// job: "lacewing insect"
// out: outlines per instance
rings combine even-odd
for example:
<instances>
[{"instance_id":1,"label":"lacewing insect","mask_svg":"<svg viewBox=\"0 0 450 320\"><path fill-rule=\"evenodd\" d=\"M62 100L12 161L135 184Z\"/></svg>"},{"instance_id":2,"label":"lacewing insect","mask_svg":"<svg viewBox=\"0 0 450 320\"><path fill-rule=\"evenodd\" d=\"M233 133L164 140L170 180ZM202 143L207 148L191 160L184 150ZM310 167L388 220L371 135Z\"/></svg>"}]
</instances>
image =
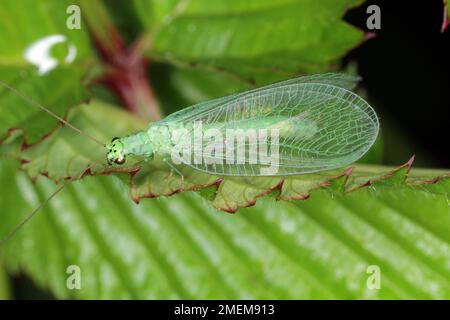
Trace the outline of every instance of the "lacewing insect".
<instances>
[{"instance_id":1,"label":"lacewing insect","mask_svg":"<svg viewBox=\"0 0 450 320\"><path fill-rule=\"evenodd\" d=\"M193 161L190 155L180 162L197 170L216 175L248 176L301 174L326 170L342 167L354 162L364 155L374 143L378 134L379 126L377 115L367 102L351 91L358 81L357 77L341 74L323 74L296 78L264 87L198 104L170 115L162 120L151 124L144 130L122 138L115 138L107 146L107 163L123 164L128 156L138 155L150 160L155 155L161 155L173 169L173 151L175 147L182 149L192 147L196 125L201 124L202 134L208 130L215 132L214 149L213 155L202 161ZM254 129L255 135L263 130L276 130L278 134L277 141L269 139L252 141L246 138L242 146L244 150L242 161L236 161L236 146L225 139L232 130L244 135ZM257 161L257 148L251 147L259 142L259 149L276 150L278 155L276 172L270 171L261 171L262 163ZM201 139L197 147L200 154L212 144L208 139ZM174 133L183 132L181 136Z\"/></svg>"},{"instance_id":2,"label":"lacewing insect","mask_svg":"<svg viewBox=\"0 0 450 320\"><path fill-rule=\"evenodd\" d=\"M296 78L221 98L201 103L172 114L161 120L150 124L143 130L121 138L115 137L109 144L105 144L77 128L36 102L1 81L1 85L63 123L78 133L85 136L106 148L106 160L109 165L123 165L129 156L140 156L150 162L157 154L175 171L181 174L176 165L182 163L193 169L215 175L248 176L278 176L316 172L343 167L356 161L366 153L376 140L379 129L378 117L370 105L359 96L351 91L359 81L358 77L342 74L328 73ZM277 155L275 170L266 170L268 165L274 165L262 156L271 152ZM241 145L237 148L234 142L229 140L229 134L232 130L245 137L240 137ZM277 136L265 135L263 130L275 131ZM240 149L244 159L237 159L236 155ZM179 154L178 150L187 150L187 156ZM196 139L196 130L200 135L200 140ZM213 152L205 153L206 149Z\"/></svg>"}]
</instances>

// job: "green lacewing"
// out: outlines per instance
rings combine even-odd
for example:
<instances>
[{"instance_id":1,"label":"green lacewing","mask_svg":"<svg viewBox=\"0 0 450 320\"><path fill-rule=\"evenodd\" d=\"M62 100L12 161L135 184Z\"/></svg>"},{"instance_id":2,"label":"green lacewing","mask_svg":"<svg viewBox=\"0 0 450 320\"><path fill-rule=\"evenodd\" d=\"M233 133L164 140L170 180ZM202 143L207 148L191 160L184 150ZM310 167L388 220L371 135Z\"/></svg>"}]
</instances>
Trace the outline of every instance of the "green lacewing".
<instances>
[{"instance_id":1,"label":"green lacewing","mask_svg":"<svg viewBox=\"0 0 450 320\"><path fill-rule=\"evenodd\" d=\"M175 171L182 175L175 165L183 164L199 171L214 175L233 176L278 176L316 172L343 167L356 161L364 155L374 143L379 131L379 119L372 107L363 99L352 91L360 79L354 76L334 73L327 73L300 77L201 103L174 113L159 121L150 124L143 130L121 138L115 137L109 144L105 144L94 137L84 132L2 81L0 84L31 104L57 119L73 130L106 148L106 159L109 165L123 165L128 156L139 156L150 162L157 154ZM80 176L76 176L64 183L7 236L0 243L4 243L40 210L43 206L69 183ZM234 133L232 142L229 133Z\"/></svg>"},{"instance_id":2,"label":"green lacewing","mask_svg":"<svg viewBox=\"0 0 450 320\"><path fill-rule=\"evenodd\" d=\"M173 148L190 149L190 154L186 157L178 157L178 162L200 171L215 175L248 176L284 175L310 173L342 167L355 162L367 152L376 140L379 129L378 117L370 105L359 96L351 91L360 78L343 74L328 73L301 77L202 103L186 108L150 125L141 131L122 138L115 138L107 147L107 159L109 163L123 164L127 156L138 155L150 160L155 155L161 155L173 167ZM201 139L195 148L200 157L205 156L204 151L209 148L208 158L195 162L193 149L196 124L201 125L201 133L215 132L215 140ZM267 155L269 149L276 152L276 170L260 170L273 163L261 161L258 151L264 150L263 154ZM277 139L266 138L258 140L258 135L264 130L277 130ZM236 132L234 141L226 141L230 131ZM239 147L243 152L241 161L236 157ZM241 146L235 146L240 137ZM180 131L184 133L176 135Z\"/></svg>"}]
</instances>

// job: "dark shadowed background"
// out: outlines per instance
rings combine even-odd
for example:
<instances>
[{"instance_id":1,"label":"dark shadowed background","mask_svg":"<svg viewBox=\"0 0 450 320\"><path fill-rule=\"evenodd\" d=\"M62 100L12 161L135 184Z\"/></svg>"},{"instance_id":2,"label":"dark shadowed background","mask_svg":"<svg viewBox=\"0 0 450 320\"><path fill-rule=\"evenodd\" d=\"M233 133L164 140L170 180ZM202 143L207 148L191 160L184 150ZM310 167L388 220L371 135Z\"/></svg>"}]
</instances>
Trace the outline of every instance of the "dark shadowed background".
<instances>
[{"instance_id":1,"label":"dark shadowed background","mask_svg":"<svg viewBox=\"0 0 450 320\"><path fill-rule=\"evenodd\" d=\"M380 118L384 136L385 152L385 163L395 165L415 153L417 166L450 167L448 137L450 101L449 97L450 85L450 29L443 33L440 32L443 16L443 3L439 0L417 2L383 0L385 1L369 1L359 8L349 11L346 17L346 21L366 30L367 7L373 3L381 7L381 30L377 31L376 37L366 42L351 52L345 60L347 62L356 61L371 103L375 106Z\"/></svg>"}]
</instances>

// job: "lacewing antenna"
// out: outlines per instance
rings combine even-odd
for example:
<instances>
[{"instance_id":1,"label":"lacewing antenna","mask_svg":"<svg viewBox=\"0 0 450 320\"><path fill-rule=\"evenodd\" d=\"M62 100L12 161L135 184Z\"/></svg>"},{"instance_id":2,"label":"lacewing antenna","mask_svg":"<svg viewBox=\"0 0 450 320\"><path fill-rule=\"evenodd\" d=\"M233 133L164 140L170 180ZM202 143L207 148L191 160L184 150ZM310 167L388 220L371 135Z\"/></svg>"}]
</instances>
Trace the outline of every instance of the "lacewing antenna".
<instances>
[{"instance_id":1,"label":"lacewing antenna","mask_svg":"<svg viewBox=\"0 0 450 320\"><path fill-rule=\"evenodd\" d=\"M73 130L79 134L91 140L104 147L107 145L94 137L84 132L64 119L59 116L53 112L36 101L27 96L18 90L12 87L8 84L0 80L0 85L9 90L17 96L27 102L31 105L38 108L59 121Z\"/></svg>"},{"instance_id":2,"label":"lacewing antenna","mask_svg":"<svg viewBox=\"0 0 450 320\"><path fill-rule=\"evenodd\" d=\"M18 232L25 224L29 221L53 198L61 191L62 191L64 187L70 183L69 179L68 181L66 181L60 186L43 202L37 207L21 222L8 233L4 238L0 240L0 247L2 246Z\"/></svg>"},{"instance_id":3,"label":"lacewing antenna","mask_svg":"<svg viewBox=\"0 0 450 320\"><path fill-rule=\"evenodd\" d=\"M17 96L31 105L43 111L52 117L56 119L79 134L87 138L104 147L107 146L99 140L78 128L67 121L39 103L8 84L0 80L0 85L10 91ZM71 182L82 176L84 172L92 168L96 163L94 163L86 169L84 169L74 178L67 180L61 185L43 202L37 207L20 223L6 236L0 240L0 247L11 238L29 221L47 204L61 191Z\"/></svg>"},{"instance_id":4,"label":"lacewing antenna","mask_svg":"<svg viewBox=\"0 0 450 320\"><path fill-rule=\"evenodd\" d=\"M27 223L43 208L60 192L69 184L74 181L80 178L84 173L88 171L92 168L98 163L94 162L89 166L85 169L84 169L77 175L70 179L66 180L45 200L36 207L31 213L26 216L26 218L10 231L5 237L0 240L0 247L2 246L9 240Z\"/></svg>"}]
</instances>

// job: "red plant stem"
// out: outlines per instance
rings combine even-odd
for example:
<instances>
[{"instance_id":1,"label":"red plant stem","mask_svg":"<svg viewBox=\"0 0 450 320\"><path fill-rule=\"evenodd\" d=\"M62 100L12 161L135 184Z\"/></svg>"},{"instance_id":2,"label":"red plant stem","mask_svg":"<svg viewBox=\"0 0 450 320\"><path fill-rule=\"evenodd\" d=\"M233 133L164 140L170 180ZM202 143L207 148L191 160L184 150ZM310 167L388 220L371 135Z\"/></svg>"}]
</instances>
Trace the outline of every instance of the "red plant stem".
<instances>
[{"instance_id":1,"label":"red plant stem","mask_svg":"<svg viewBox=\"0 0 450 320\"><path fill-rule=\"evenodd\" d=\"M443 16L443 20L441 28L441 33L445 32L445 31L449 25L450 24L449 20L448 5L448 0L444 0L443 2L444 4L443 9L444 11Z\"/></svg>"},{"instance_id":2,"label":"red plant stem","mask_svg":"<svg viewBox=\"0 0 450 320\"><path fill-rule=\"evenodd\" d=\"M155 121L161 119L161 112L154 92L147 76L147 72L149 65L149 61L144 57L142 53L134 48L127 48L121 35L110 18L106 9L100 1L85 1L80 1L90 33L93 38L100 57L104 65L105 72L99 81L112 89L120 99L122 104L133 113L145 119Z\"/></svg>"}]
</instances>

